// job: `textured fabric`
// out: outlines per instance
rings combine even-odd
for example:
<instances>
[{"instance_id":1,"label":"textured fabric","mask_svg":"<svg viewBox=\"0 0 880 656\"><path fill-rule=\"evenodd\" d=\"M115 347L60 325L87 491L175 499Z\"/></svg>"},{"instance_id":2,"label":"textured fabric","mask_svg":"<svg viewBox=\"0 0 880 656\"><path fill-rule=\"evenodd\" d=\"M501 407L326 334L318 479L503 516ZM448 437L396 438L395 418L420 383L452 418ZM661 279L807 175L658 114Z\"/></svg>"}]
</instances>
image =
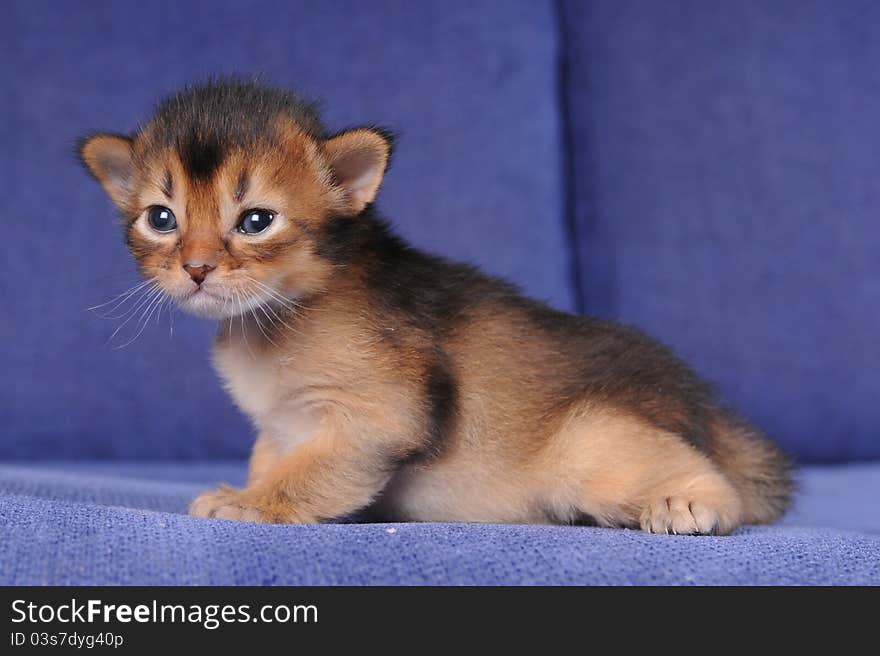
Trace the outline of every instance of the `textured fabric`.
<instances>
[{"instance_id":1,"label":"textured fabric","mask_svg":"<svg viewBox=\"0 0 880 656\"><path fill-rule=\"evenodd\" d=\"M726 2L722 0L567 0L563 3L567 69L567 113L572 150L574 209L585 309L635 324L670 344L720 387L724 397L805 461L880 457L880 224L879 41L880 4L866 0L794 0Z\"/></svg>"},{"instance_id":2,"label":"textured fabric","mask_svg":"<svg viewBox=\"0 0 880 656\"><path fill-rule=\"evenodd\" d=\"M655 536L633 531L577 527L470 525L453 524L343 524L300 526L272 526L190 518L181 514L195 493L221 480L241 483L244 465L106 464L96 465L0 465L0 584L880 584L880 464L805 469L801 476L801 491L795 509L781 526L743 528L730 537Z\"/></svg>"},{"instance_id":3,"label":"textured fabric","mask_svg":"<svg viewBox=\"0 0 880 656\"><path fill-rule=\"evenodd\" d=\"M484 265L488 271L512 278L535 296L571 308L570 274L564 237L559 118L557 108L556 25L551 2L474 0L287 2L219 0L204 1L16 0L2 4L0 73L6 93L0 116L0 213L12 231L0 243L0 369L4 383L0 388L0 458L74 457L176 459L244 457L253 433L220 389L207 358L212 323L176 316L172 340L166 315L125 349L113 350L138 332L137 322L130 322L111 345L106 344L117 323L82 311L128 288L137 280L108 201L72 156L76 139L93 130L129 131L147 116L157 99L187 83L220 73L265 74L267 79L323 100L330 129L377 121L399 132L398 147L377 204L415 244L446 255Z\"/></svg>"}]
</instances>

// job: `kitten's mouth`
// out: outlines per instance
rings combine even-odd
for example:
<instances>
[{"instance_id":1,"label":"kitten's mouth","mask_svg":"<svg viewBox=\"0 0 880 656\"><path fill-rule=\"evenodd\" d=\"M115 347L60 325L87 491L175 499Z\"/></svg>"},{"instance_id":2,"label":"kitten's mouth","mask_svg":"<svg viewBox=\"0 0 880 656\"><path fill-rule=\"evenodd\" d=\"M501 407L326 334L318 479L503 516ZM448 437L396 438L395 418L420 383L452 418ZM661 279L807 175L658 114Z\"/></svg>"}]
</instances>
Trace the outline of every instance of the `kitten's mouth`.
<instances>
[{"instance_id":1,"label":"kitten's mouth","mask_svg":"<svg viewBox=\"0 0 880 656\"><path fill-rule=\"evenodd\" d=\"M178 300L178 305L184 310L201 317L215 319L224 318L234 311L234 303L229 296L223 296L207 289L203 286L200 286Z\"/></svg>"},{"instance_id":2,"label":"kitten's mouth","mask_svg":"<svg viewBox=\"0 0 880 656\"><path fill-rule=\"evenodd\" d=\"M185 298L189 299L199 295L203 295L216 300L222 301L224 297L211 292L203 287L199 286Z\"/></svg>"},{"instance_id":3,"label":"kitten's mouth","mask_svg":"<svg viewBox=\"0 0 880 656\"><path fill-rule=\"evenodd\" d=\"M262 299L250 294L246 294L233 288L218 290L210 290L200 286L177 300L178 304L183 310L200 317L219 320L244 314L261 305Z\"/></svg>"}]
</instances>

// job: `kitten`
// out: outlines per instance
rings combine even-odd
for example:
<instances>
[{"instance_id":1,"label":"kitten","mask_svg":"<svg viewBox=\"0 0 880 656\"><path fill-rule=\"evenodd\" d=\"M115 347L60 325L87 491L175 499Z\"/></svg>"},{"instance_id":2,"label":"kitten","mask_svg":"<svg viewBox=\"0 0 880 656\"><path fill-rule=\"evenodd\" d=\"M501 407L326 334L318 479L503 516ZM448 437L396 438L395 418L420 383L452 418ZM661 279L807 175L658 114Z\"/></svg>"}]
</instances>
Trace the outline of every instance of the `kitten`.
<instances>
[{"instance_id":1,"label":"kitten","mask_svg":"<svg viewBox=\"0 0 880 656\"><path fill-rule=\"evenodd\" d=\"M743 523L771 522L789 503L791 484L787 459L756 432L720 407L705 384L666 348L628 327L556 311L520 295L514 287L468 267L417 251L394 235L372 206L392 153L390 133L370 126L328 135L312 106L285 91L234 79L188 89L162 103L153 118L133 135L95 134L82 142L81 158L121 212L128 244L141 269L186 311L219 321L213 360L231 395L259 429L244 489L224 487L196 497L189 510L195 516L275 523L313 523L338 518L368 507L384 518L396 520L532 523L587 523L675 534L727 533Z\"/></svg>"}]
</instances>

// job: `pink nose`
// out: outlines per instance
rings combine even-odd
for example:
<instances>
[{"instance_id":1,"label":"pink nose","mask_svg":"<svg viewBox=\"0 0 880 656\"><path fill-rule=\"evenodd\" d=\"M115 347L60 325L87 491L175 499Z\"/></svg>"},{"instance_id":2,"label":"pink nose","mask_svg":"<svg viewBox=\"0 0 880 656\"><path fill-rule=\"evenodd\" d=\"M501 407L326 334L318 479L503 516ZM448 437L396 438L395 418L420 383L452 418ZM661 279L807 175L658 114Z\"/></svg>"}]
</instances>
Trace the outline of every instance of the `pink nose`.
<instances>
[{"instance_id":1,"label":"pink nose","mask_svg":"<svg viewBox=\"0 0 880 656\"><path fill-rule=\"evenodd\" d=\"M187 263L182 266L196 284L201 285L207 276L209 272L215 268L215 266L204 264L191 264Z\"/></svg>"}]
</instances>

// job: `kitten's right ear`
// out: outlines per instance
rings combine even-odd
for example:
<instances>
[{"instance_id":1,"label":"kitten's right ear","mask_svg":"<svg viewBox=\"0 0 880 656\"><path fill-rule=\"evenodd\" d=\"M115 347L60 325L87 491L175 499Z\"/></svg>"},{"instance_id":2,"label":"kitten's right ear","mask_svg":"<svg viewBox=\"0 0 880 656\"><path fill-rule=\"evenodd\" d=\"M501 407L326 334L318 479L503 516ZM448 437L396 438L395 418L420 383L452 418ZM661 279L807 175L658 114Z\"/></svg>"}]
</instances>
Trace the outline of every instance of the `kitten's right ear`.
<instances>
[{"instance_id":1,"label":"kitten's right ear","mask_svg":"<svg viewBox=\"0 0 880 656\"><path fill-rule=\"evenodd\" d=\"M90 173L97 179L117 207L123 208L130 198L134 169L134 157L131 139L120 135L102 133L87 137L80 143L79 152L81 160Z\"/></svg>"}]
</instances>

